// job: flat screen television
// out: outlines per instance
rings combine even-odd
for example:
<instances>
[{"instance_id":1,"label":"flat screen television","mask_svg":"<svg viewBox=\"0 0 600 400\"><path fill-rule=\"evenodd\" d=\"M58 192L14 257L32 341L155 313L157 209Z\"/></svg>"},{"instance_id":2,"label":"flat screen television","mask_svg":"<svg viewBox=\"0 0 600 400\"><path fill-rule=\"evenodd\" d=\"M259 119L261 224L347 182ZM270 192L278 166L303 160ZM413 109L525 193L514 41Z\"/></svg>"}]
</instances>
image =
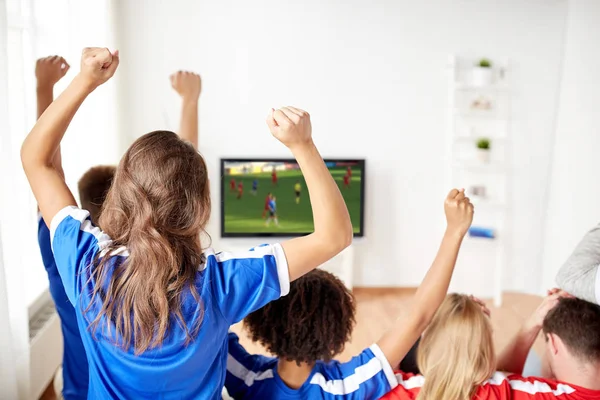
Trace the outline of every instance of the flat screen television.
<instances>
[{"instance_id":1,"label":"flat screen television","mask_svg":"<svg viewBox=\"0 0 600 400\"><path fill-rule=\"evenodd\" d=\"M301 236L313 232L314 228L311 205L304 177L296 161L292 159L255 159L221 159L221 229L222 237L291 236ZM347 205L356 238L364 235L364 206L365 160L326 159L325 163L338 185Z\"/></svg>"}]
</instances>

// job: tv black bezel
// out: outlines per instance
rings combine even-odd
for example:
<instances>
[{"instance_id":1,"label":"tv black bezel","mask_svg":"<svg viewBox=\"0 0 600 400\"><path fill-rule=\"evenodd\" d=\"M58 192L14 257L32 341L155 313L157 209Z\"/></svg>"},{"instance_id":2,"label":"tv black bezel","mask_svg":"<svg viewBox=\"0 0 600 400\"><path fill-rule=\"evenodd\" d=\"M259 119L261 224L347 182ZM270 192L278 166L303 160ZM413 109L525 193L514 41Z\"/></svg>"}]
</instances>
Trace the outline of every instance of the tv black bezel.
<instances>
[{"instance_id":1,"label":"tv black bezel","mask_svg":"<svg viewBox=\"0 0 600 400\"><path fill-rule=\"evenodd\" d=\"M296 237L308 235L313 232L297 232L281 233L273 232L247 233L243 232L225 233L225 214L224 205L226 185L224 180L225 162L270 162L297 163L296 159L274 158L261 158L256 157L252 158L220 158L220 178L221 182L220 199L220 216L221 238L240 238L263 237ZM350 159L328 158L323 162L351 162L360 164L362 170L360 186L361 201L360 208L360 228L359 232L354 233L354 237L364 237L364 220L365 198L366 164L365 159Z\"/></svg>"}]
</instances>

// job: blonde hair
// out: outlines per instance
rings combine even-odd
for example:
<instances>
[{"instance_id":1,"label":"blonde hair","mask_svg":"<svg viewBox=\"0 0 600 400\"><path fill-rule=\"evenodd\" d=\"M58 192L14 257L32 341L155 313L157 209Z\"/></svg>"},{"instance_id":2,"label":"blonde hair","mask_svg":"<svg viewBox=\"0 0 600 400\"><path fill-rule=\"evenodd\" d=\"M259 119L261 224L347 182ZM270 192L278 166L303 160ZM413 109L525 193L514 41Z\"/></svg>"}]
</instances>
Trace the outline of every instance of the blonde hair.
<instances>
[{"instance_id":1,"label":"blonde hair","mask_svg":"<svg viewBox=\"0 0 600 400\"><path fill-rule=\"evenodd\" d=\"M491 377L495 370L496 363L491 324L488 317L483 313L481 306L467 296L459 294L449 294L435 315L430 325L425 332L419 345L417 360L420 371L425 377L425 382L416 400L471 400L478 387Z\"/></svg>"}]
</instances>

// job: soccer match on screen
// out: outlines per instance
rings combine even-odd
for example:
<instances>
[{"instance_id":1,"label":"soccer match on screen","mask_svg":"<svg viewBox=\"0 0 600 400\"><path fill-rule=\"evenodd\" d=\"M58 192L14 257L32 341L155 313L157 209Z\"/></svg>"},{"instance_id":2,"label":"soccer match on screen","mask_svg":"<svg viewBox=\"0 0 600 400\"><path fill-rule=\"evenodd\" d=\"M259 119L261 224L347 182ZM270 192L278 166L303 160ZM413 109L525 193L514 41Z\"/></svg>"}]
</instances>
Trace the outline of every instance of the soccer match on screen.
<instances>
[{"instance_id":1,"label":"soccer match on screen","mask_svg":"<svg viewBox=\"0 0 600 400\"><path fill-rule=\"evenodd\" d=\"M289 235L310 233L314 230L312 211L305 180L297 163L284 161L229 161L223 160L223 236L230 234L236 235L271 234ZM363 161L325 161L334 179L338 184L349 211L355 234L361 233L362 189Z\"/></svg>"}]
</instances>

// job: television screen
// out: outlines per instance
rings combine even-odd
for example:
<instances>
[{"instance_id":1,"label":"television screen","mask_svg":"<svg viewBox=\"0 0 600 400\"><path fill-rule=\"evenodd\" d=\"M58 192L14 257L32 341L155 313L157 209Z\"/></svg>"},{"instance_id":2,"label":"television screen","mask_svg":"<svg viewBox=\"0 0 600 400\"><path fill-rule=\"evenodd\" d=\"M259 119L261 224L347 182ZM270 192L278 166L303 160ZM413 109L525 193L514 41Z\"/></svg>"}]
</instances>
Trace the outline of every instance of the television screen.
<instances>
[{"instance_id":1,"label":"television screen","mask_svg":"<svg viewBox=\"0 0 600 400\"><path fill-rule=\"evenodd\" d=\"M299 236L313 232L314 228L311 205L305 181L301 171L295 160L279 159L221 159L222 193L221 230L223 237L265 236ZM351 218L355 236L363 236L364 180L365 160L325 160L326 165L337 183L344 198Z\"/></svg>"}]
</instances>

